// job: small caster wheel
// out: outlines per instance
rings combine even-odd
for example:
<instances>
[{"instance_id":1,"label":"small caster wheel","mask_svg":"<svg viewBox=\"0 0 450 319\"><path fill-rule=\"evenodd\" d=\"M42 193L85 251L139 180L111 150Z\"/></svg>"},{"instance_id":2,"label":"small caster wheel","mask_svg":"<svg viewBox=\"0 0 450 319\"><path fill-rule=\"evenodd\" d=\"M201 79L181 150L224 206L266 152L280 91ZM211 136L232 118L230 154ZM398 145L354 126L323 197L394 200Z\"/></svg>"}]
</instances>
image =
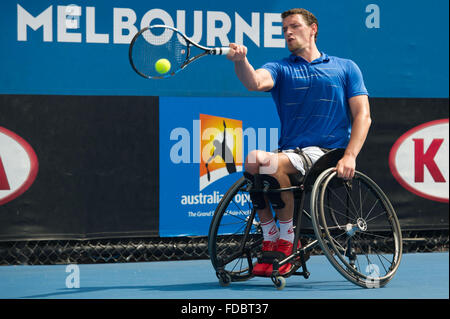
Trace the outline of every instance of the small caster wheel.
<instances>
[{"instance_id":1,"label":"small caster wheel","mask_svg":"<svg viewBox=\"0 0 450 319\"><path fill-rule=\"evenodd\" d=\"M222 273L217 273L217 277L219 278L219 283L222 287L226 287L230 285L231 281L231 277L228 273L224 272L220 272Z\"/></svg>"},{"instance_id":2,"label":"small caster wheel","mask_svg":"<svg viewBox=\"0 0 450 319\"><path fill-rule=\"evenodd\" d=\"M283 290L286 285L286 280L285 278L281 276L277 276L277 277L272 278L272 280L274 284L278 291L279 290Z\"/></svg>"}]
</instances>

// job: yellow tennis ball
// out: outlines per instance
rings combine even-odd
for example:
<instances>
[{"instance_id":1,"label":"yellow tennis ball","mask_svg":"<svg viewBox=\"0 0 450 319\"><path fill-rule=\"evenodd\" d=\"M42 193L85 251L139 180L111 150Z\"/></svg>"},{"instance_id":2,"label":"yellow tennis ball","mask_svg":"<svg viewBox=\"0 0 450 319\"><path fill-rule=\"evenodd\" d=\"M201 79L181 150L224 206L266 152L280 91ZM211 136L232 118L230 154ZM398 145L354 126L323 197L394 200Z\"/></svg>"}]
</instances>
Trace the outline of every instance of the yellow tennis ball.
<instances>
[{"instance_id":1,"label":"yellow tennis ball","mask_svg":"<svg viewBox=\"0 0 450 319\"><path fill-rule=\"evenodd\" d=\"M155 64L155 68L158 73L162 74L166 73L170 70L171 66L171 64L168 59L163 58L161 59L159 59Z\"/></svg>"}]
</instances>

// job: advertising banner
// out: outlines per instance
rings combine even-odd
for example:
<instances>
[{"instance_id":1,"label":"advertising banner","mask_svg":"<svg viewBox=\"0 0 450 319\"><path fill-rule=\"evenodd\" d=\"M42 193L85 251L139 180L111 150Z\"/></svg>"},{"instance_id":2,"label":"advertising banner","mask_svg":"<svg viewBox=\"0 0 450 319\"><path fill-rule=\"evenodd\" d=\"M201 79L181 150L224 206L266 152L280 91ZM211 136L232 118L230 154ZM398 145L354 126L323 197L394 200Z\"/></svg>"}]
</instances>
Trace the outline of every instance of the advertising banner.
<instances>
[{"instance_id":1,"label":"advertising banner","mask_svg":"<svg viewBox=\"0 0 450 319\"><path fill-rule=\"evenodd\" d=\"M0 95L0 240L49 239L77 239L134 236L154 236L158 234L159 193L158 162L159 147L158 133L158 97L136 97L13 95Z\"/></svg>"},{"instance_id":2,"label":"advertising banner","mask_svg":"<svg viewBox=\"0 0 450 319\"><path fill-rule=\"evenodd\" d=\"M357 168L368 173L389 197L399 217L402 228L415 230L422 229L449 229L449 195L448 191L449 179L449 135L448 131L449 105L448 99L404 99L382 98L384 99L370 99L371 107L372 124L365 144L357 160Z\"/></svg>"},{"instance_id":3,"label":"advertising banner","mask_svg":"<svg viewBox=\"0 0 450 319\"><path fill-rule=\"evenodd\" d=\"M191 235L203 235L207 234L213 213L221 198L232 184L242 176L244 161L248 153L256 148L268 151L277 149L279 123L274 104L270 98L174 98L162 97L160 101L160 217L160 236ZM242 206L249 198L237 198L237 205ZM239 213L239 206L235 213Z\"/></svg>"},{"instance_id":4,"label":"advertising banner","mask_svg":"<svg viewBox=\"0 0 450 319\"><path fill-rule=\"evenodd\" d=\"M166 24L177 28L203 46L227 46L232 42L247 45L249 61L257 68L269 61L281 59L289 55L282 32L281 13L291 8L304 7L313 13L319 21L317 47L328 55L351 59L360 67L372 97L448 97L448 52L448 21L449 3L445 0L424 2L418 0L401 1L379 0L372 2L356 0L336 1L322 0L303 2L291 0L231 1L223 2L199 0L195 1L87 0L68 1L4 0L0 2L1 49L0 54L0 94L132 95L165 96L263 96L259 93L249 92L235 79L232 63L222 56L208 56L196 61L174 77L161 81L150 81L136 74L130 66L128 55L129 43L139 30L151 24ZM424 6L433 19L428 19L426 28L416 20L423 15ZM438 64L437 69L430 65L430 59Z\"/></svg>"}]
</instances>

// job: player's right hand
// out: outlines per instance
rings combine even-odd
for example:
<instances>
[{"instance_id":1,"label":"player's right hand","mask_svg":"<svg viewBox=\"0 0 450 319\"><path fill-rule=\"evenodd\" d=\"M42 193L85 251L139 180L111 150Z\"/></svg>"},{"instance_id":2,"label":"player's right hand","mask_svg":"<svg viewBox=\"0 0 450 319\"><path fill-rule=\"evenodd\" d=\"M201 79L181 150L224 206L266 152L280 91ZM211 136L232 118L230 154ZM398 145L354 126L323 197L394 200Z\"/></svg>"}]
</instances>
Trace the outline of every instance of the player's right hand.
<instances>
[{"instance_id":1,"label":"player's right hand","mask_svg":"<svg viewBox=\"0 0 450 319\"><path fill-rule=\"evenodd\" d=\"M227 58L232 61L235 62L244 61L246 57L247 51L247 47L243 45L240 45L235 43L231 43L229 44L230 50L228 54L227 53Z\"/></svg>"}]
</instances>

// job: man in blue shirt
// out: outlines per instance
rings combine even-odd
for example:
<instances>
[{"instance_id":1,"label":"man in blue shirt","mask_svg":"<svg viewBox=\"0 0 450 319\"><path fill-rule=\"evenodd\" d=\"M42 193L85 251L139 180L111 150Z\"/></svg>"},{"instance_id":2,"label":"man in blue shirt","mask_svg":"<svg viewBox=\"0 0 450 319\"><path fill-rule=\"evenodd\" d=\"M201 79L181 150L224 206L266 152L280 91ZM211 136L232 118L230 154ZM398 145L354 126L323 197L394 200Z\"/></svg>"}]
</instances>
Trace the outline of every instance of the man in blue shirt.
<instances>
[{"instance_id":1,"label":"man in blue shirt","mask_svg":"<svg viewBox=\"0 0 450 319\"><path fill-rule=\"evenodd\" d=\"M318 30L318 22L314 15L305 9L291 9L282 14L283 31L285 40L291 55L283 60L267 63L260 68L255 70L246 57L247 50L245 46L231 43L228 58L234 62L236 75L248 90L271 92L280 118L281 126L279 145L281 152L275 153L256 150L249 154L245 163L245 171L250 174L268 174L277 179L281 187L287 187L291 184L288 175L300 172L305 175L305 165L300 156L290 150L300 148L314 163L323 153L322 148L345 148L345 154L335 167L339 178L349 179L353 177L356 165L356 158L364 143L371 123L368 93L364 85L361 72L355 63L350 60L333 57L319 51L316 45ZM269 205L257 211L263 230L263 251L279 251L288 255L292 252L294 236L293 227L293 193L284 191L281 195L286 206L275 211L279 220L280 230L276 225ZM273 266L269 264L255 264L254 275L271 276ZM278 270L282 275L290 271L292 264L285 264Z\"/></svg>"}]
</instances>

